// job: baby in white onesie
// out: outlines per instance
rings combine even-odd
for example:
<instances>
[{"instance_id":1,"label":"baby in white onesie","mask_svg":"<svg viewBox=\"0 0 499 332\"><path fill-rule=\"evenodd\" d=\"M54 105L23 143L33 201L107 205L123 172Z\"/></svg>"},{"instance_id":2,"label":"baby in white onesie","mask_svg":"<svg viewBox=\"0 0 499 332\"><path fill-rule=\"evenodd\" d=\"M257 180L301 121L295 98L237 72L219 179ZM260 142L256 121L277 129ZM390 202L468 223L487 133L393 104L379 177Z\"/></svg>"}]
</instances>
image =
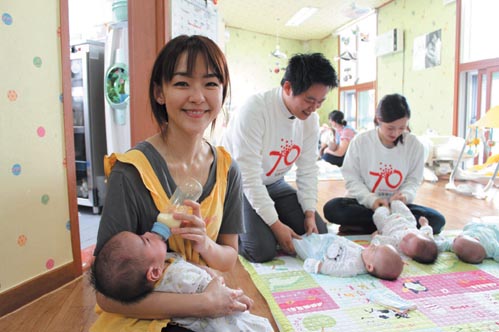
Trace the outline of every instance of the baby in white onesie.
<instances>
[{"instance_id":1,"label":"baby in white onesie","mask_svg":"<svg viewBox=\"0 0 499 332\"><path fill-rule=\"evenodd\" d=\"M103 247L97 256L92 268L92 282L97 290L106 296L124 303L130 303L138 301L154 291L158 291L174 293L202 293L213 278L206 269L186 261L179 254L167 253L166 242L157 234L147 232L141 236L131 232L120 232L111 238ZM178 325L193 331L210 331L215 332L228 331L274 331L267 318L256 316L247 311L215 318L181 317L174 317L170 320Z\"/></svg>"},{"instance_id":2,"label":"baby in white onesie","mask_svg":"<svg viewBox=\"0 0 499 332\"><path fill-rule=\"evenodd\" d=\"M371 244L365 248L358 244L344 237L329 233L325 234L319 234L313 233L308 236L303 236L301 240L295 239L292 240L296 251L299 257L304 260L304 269L310 273L319 273L339 277L350 277L355 275L368 273L374 276L382 279L393 280L398 278L402 271L404 265L402 259L393 246L389 245L379 245Z\"/></svg>"},{"instance_id":3,"label":"baby in white onesie","mask_svg":"<svg viewBox=\"0 0 499 332\"><path fill-rule=\"evenodd\" d=\"M413 259L418 262L428 264L432 263L437 259L438 253L438 249L433 237L433 230L425 217L420 217L419 221L421 228L417 229L417 222L414 216L406 205L401 201L395 200L390 203L390 210L386 207L382 206L376 209L373 218L374 224L378 227L372 240L373 243L384 244L391 244L402 254Z\"/></svg>"}]
</instances>

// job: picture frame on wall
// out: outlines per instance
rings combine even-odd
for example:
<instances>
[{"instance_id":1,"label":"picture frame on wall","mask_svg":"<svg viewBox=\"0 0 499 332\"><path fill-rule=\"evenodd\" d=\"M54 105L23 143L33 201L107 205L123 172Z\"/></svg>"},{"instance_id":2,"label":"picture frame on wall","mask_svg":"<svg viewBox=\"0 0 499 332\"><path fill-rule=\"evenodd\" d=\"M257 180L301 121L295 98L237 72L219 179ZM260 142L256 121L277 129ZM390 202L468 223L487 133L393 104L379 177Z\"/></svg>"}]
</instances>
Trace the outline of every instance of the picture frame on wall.
<instances>
[{"instance_id":1,"label":"picture frame on wall","mask_svg":"<svg viewBox=\"0 0 499 332\"><path fill-rule=\"evenodd\" d=\"M441 29L439 29L424 35L416 37L413 44L413 70L421 70L430 68L441 65Z\"/></svg>"}]
</instances>

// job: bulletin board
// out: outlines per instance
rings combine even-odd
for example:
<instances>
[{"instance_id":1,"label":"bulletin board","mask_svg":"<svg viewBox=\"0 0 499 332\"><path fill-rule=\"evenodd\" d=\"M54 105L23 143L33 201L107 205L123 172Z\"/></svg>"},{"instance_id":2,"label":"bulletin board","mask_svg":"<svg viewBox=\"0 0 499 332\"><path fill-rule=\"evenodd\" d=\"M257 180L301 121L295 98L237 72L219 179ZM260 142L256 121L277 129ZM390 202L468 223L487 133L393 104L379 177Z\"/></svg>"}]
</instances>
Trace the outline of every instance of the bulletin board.
<instances>
[{"instance_id":1,"label":"bulletin board","mask_svg":"<svg viewBox=\"0 0 499 332\"><path fill-rule=\"evenodd\" d=\"M194 35L194 34L206 36L216 42L218 42L218 10L211 0L185 0L181 1L171 1L171 25L172 38L176 37L183 34L190 35Z\"/></svg>"}]
</instances>

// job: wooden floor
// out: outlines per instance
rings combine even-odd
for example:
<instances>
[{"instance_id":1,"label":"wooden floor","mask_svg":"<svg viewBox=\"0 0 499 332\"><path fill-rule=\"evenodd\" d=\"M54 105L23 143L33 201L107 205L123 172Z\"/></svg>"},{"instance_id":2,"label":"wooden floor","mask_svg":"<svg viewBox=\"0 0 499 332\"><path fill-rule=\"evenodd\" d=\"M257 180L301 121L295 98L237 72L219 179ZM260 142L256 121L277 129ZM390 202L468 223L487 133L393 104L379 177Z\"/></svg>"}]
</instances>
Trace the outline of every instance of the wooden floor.
<instances>
[{"instance_id":1,"label":"wooden floor","mask_svg":"<svg viewBox=\"0 0 499 332\"><path fill-rule=\"evenodd\" d=\"M10 314L0 318L0 331L4 332L11 331L49 332L87 331L97 317L94 312L95 296L84 274L83 276L57 290ZM445 215L447 220L446 229L459 229L470 220L484 216L499 215L499 194L485 200L479 200L472 197L464 196L445 190L446 179L434 184L425 182L420 189L415 203L435 208ZM226 282L229 286L242 288L255 302L252 313L269 318L277 332L277 328L265 301L253 284L249 276L239 262L236 268L233 272L224 275ZM343 196L345 190L343 181L319 181L319 211L322 215L322 207L327 200L334 197Z\"/></svg>"}]
</instances>

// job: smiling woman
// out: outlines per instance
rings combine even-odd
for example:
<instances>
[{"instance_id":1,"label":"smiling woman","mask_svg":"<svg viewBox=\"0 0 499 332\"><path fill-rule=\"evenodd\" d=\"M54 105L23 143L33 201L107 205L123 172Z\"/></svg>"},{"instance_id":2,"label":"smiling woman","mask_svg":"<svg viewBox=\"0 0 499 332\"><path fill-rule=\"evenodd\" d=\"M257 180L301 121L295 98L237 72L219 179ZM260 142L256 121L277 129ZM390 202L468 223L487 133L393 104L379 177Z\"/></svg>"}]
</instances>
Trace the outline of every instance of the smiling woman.
<instances>
[{"instance_id":1,"label":"smiling woman","mask_svg":"<svg viewBox=\"0 0 499 332\"><path fill-rule=\"evenodd\" d=\"M355 232L369 234L376 230L373 220L374 211L381 206L389 206L392 201L399 200L405 204L418 221L422 216L426 218L435 233L440 233L445 223L445 217L434 209L414 204L416 193L422 181L425 158L423 145L416 137L407 130L411 112L405 97L399 94L385 95L379 103L375 115L375 122L378 127L357 135L352 141L344 161L342 172L347 184L348 197L332 198L324 207L324 215L331 223L340 224L340 232Z\"/></svg>"},{"instance_id":2,"label":"smiling woman","mask_svg":"<svg viewBox=\"0 0 499 332\"><path fill-rule=\"evenodd\" d=\"M150 231L159 213L169 207L171 195L188 174L202 184L203 191L198 201L185 200L184 204L190 208L191 213L181 212L172 216L180 222L180 227L172 227L168 245L170 249L183 255L191 262L208 266L221 271L230 271L237 261L238 235L242 230L242 190L238 168L224 148L216 148L203 139L203 132L215 121L227 96L229 73L224 55L215 43L206 37L182 35L169 41L158 55L152 70L149 91L150 103L160 131L125 154L113 154L107 159L108 183L108 193L101 219L95 253L98 254L112 236L122 231L129 231L141 235ZM93 331L103 331L116 330L108 325L116 321L122 327L137 322L129 317L161 320L157 321L140 321L136 324L146 328L153 326L166 326L169 317L178 316L215 317L247 310L253 302L242 291L226 288L221 278L214 278L201 294L177 294L161 292L153 292L138 302L125 305L97 293L97 304L106 311L101 313Z\"/></svg>"}]
</instances>

